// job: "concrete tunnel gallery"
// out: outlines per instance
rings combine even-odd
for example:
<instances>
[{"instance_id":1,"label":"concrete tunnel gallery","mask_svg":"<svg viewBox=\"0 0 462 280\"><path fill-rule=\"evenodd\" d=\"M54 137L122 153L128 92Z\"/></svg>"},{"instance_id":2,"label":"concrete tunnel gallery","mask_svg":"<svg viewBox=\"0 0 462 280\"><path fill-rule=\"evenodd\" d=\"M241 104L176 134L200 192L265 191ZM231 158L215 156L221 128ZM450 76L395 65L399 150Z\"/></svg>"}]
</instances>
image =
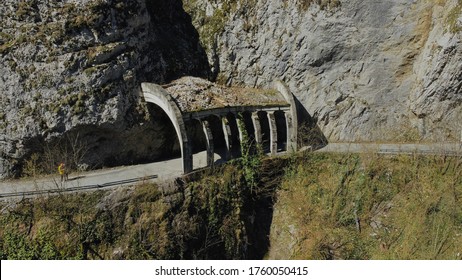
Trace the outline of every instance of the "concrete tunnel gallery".
<instances>
[{"instance_id":1,"label":"concrete tunnel gallery","mask_svg":"<svg viewBox=\"0 0 462 280\"><path fill-rule=\"evenodd\" d=\"M156 110L162 110L169 118L178 138L179 149L181 153L183 173L187 173L201 167L212 166L218 162L240 157L242 153L242 147L241 143L246 133L253 149L259 144L264 153L274 155L278 153L297 150L297 114L294 98L285 85L278 81L274 82L274 89L231 88L220 86L199 78L185 77L166 85L147 83L141 85L143 96L149 106L155 105ZM194 159L194 155L204 150L206 154L206 161L201 163Z\"/></svg>"}]
</instances>

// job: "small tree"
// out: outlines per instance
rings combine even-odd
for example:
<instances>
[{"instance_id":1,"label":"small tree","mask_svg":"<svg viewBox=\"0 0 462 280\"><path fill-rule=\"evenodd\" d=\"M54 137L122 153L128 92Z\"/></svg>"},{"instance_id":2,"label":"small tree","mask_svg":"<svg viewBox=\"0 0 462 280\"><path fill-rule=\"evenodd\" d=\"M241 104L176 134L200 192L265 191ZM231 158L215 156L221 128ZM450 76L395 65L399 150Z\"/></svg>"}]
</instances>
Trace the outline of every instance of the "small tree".
<instances>
[{"instance_id":1,"label":"small tree","mask_svg":"<svg viewBox=\"0 0 462 280\"><path fill-rule=\"evenodd\" d=\"M327 145L327 140L320 129L314 125L309 123L310 122L302 122L298 127L298 144L297 142L298 147L310 146L315 150L326 145Z\"/></svg>"},{"instance_id":2,"label":"small tree","mask_svg":"<svg viewBox=\"0 0 462 280\"><path fill-rule=\"evenodd\" d=\"M253 140L252 142L245 127L242 114L240 114L237 120L237 124L242 132L241 147L241 154L242 152L241 161L241 166L244 173L244 177L252 193L257 186L259 179L259 170L262 162L263 150L260 143L255 144Z\"/></svg>"},{"instance_id":3,"label":"small tree","mask_svg":"<svg viewBox=\"0 0 462 280\"><path fill-rule=\"evenodd\" d=\"M64 162L68 171L77 169L80 164L82 164L84 159L88 153L89 147L87 143L80 137L79 133L74 134L68 134L64 137L54 141L45 144L42 153L33 153L28 160L26 160L23 166L23 174L25 175L34 177L41 174L51 174L55 173L60 162Z\"/></svg>"},{"instance_id":4,"label":"small tree","mask_svg":"<svg viewBox=\"0 0 462 280\"><path fill-rule=\"evenodd\" d=\"M65 162L67 166L68 170L76 170L77 168L82 162L88 152L89 148L87 143L81 139L79 133L74 134L68 134L63 138L60 139L52 144L46 144L44 151L44 158L45 170L54 172L60 162Z\"/></svg>"}]
</instances>

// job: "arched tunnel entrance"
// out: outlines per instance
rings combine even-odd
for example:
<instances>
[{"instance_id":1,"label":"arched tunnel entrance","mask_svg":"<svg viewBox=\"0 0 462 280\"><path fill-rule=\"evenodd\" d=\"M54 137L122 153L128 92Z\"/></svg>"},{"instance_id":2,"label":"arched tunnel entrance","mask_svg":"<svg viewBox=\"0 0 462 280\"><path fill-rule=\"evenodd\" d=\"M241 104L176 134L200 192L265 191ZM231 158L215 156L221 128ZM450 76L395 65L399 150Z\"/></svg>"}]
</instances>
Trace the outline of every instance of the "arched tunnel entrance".
<instances>
[{"instance_id":1,"label":"arched tunnel entrance","mask_svg":"<svg viewBox=\"0 0 462 280\"><path fill-rule=\"evenodd\" d=\"M181 158L181 150L176 132L172 122L164 110L155 104L151 103L148 103L147 106L151 124L152 123L155 130L152 134L152 139L147 148L150 153L157 154L159 159L164 159Z\"/></svg>"}]
</instances>

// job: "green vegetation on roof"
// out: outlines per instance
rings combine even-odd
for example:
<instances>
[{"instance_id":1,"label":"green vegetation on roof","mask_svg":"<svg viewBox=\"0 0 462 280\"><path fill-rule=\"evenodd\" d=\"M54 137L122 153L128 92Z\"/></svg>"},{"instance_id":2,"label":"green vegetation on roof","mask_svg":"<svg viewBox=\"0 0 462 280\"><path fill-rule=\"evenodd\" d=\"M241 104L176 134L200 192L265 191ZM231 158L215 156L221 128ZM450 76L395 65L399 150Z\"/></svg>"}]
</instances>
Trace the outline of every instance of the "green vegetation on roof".
<instances>
[{"instance_id":1,"label":"green vegetation on roof","mask_svg":"<svg viewBox=\"0 0 462 280\"><path fill-rule=\"evenodd\" d=\"M448 27L450 32L453 33L457 33L462 31L462 23L458 21L460 20L459 19L462 15L462 0L458 0L458 4L450 11L446 21L447 21Z\"/></svg>"}]
</instances>

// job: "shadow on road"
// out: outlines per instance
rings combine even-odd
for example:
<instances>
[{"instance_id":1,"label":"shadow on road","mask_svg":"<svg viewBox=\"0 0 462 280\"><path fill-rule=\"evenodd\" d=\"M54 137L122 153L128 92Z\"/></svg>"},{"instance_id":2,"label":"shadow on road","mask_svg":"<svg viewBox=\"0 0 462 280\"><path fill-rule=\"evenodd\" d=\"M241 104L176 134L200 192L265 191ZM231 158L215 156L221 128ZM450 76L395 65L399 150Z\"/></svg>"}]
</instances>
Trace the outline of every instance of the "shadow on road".
<instances>
[{"instance_id":1,"label":"shadow on road","mask_svg":"<svg viewBox=\"0 0 462 280\"><path fill-rule=\"evenodd\" d=\"M87 176L75 176L77 177L70 178L66 181L72 181L84 178Z\"/></svg>"}]
</instances>

